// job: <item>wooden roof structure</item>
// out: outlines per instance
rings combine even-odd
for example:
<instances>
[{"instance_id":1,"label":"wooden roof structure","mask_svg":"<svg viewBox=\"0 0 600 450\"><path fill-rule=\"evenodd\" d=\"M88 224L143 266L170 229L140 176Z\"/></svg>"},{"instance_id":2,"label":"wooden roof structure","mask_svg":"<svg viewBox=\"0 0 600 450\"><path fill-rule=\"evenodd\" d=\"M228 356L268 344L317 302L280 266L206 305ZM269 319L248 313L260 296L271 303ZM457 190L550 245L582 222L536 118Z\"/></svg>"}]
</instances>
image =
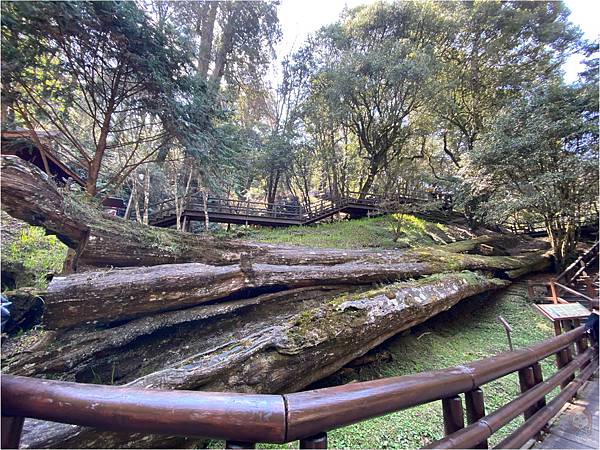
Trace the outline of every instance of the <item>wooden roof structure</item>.
<instances>
[{"instance_id":1,"label":"wooden roof structure","mask_svg":"<svg viewBox=\"0 0 600 450\"><path fill-rule=\"evenodd\" d=\"M33 138L30 130L12 130L1 132L1 148L0 153L3 155L14 155L33 164L60 183L65 185L69 178L81 186L85 186L85 179L60 160L51 148L50 141L53 136L51 133L34 131L43 148L40 149Z\"/></svg>"}]
</instances>

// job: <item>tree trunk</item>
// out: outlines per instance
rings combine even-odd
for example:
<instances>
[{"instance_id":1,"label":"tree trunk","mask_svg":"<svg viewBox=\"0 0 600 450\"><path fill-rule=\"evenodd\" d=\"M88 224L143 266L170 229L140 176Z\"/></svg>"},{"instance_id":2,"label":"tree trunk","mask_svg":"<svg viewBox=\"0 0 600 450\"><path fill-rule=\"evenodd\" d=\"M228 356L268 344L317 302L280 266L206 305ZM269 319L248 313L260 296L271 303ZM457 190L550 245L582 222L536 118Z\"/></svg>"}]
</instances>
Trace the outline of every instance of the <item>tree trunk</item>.
<instances>
[{"instance_id":1,"label":"tree trunk","mask_svg":"<svg viewBox=\"0 0 600 450\"><path fill-rule=\"evenodd\" d=\"M217 305L209 305L145 318L120 326L82 335L74 331L48 339L43 349L24 355L20 360L9 361L9 372L52 376L72 380L120 384L157 389L177 389L269 393L293 392L331 374L392 336L452 307L462 299L507 285L509 282L463 272L349 294L341 294L340 290L300 289ZM38 422L27 425L22 444L31 447L89 447L118 448L136 446L152 447L160 444L163 437L101 432L85 428Z\"/></svg>"},{"instance_id":2,"label":"tree trunk","mask_svg":"<svg viewBox=\"0 0 600 450\"><path fill-rule=\"evenodd\" d=\"M132 185L132 190L131 190L127 205L126 210L124 214L124 218L125 220L129 220L131 212L131 209L133 201L135 188L135 182L133 182Z\"/></svg>"},{"instance_id":3,"label":"tree trunk","mask_svg":"<svg viewBox=\"0 0 600 450\"><path fill-rule=\"evenodd\" d=\"M235 12L236 5L230 3L223 6L226 11L224 15L224 22L221 26L222 30L221 42L216 54L214 68L210 78L210 83L218 88L225 71L228 56L232 49L233 44Z\"/></svg>"},{"instance_id":4,"label":"tree trunk","mask_svg":"<svg viewBox=\"0 0 600 450\"><path fill-rule=\"evenodd\" d=\"M93 206L63 195L44 173L36 167L14 156L2 156L1 161L2 176L1 180L2 208L11 215L33 225L44 227L49 233L56 234L59 239L72 249L81 250L81 263L98 266L137 266L194 261L212 264L226 264L239 260L239 254L253 249L254 245L236 241L226 241L205 237L185 235L172 230L149 227L104 214Z\"/></svg>"},{"instance_id":5,"label":"tree trunk","mask_svg":"<svg viewBox=\"0 0 600 450\"><path fill-rule=\"evenodd\" d=\"M45 326L50 329L70 327L85 323L107 323L126 320L158 312L179 309L217 300L222 301L232 296L267 288L279 290L299 287L329 285L364 285L389 282L437 273L469 269L509 274L515 270L526 270L548 263L546 258L491 257L433 252L425 259L412 252L408 252L403 256L386 260L382 255L378 261L365 261L331 265L293 265L253 264L248 257L244 257L239 264L224 266L212 266L196 263L161 265L150 267L120 269L96 272L87 272L70 276L53 278L46 294L41 294L46 304L44 319Z\"/></svg>"},{"instance_id":6,"label":"tree trunk","mask_svg":"<svg viewBox=\"0 0 600 450\"><path fill-rule=\"evenodd\" d=\"M144 177L144 201L143 224L148 226L149 212L150 187L150 172L149 167L147 164L146 167Z\"/></svg>"},{"instance_id":7,"label":"tree trunk","mask_svg":"<svg viewBox=\"0 0 600 450\"><path fill-rule=\"evenodd\" d=\"M515 253L510 257L491 257L467 254L455 256L455 252L472 252L481 241L492 242L497 239L492 236L466 243L422 250L319 249L273 245L179 233L173 230L141 225L102 213L92 206L63 195L38 168L14 156L2 156L1 161L2 176L1 181L2 207L9 215L34 225L41 226L80 254L79 263L94 266L146 266L175 263L196 262L211 265L224 265L238 263L243 253L251 253L253 262L286 265L328 265L350 263L399 264L416 264L438 265L439 271L454 268L472 268L494 270L513 270L545 260L543 248L538 252ZM499 245L506 247L517 247L525 242L522 238L498 236Z\"/></svg>"},{"instance_id":8,"label":"tree trunk","mask_svg":"<svg viewBox=\"0 0 600 450\"><path fill-rule=\"evenodd\" d=\"M208 207L209 209L208 198L208 193L206 190L202 190L202 194L203 206L204 216L205 234L208 235L210 234L210 225Z\"/></svg>"},{"instance_id":9,"label":"tree trunk","mask_svg":"<svg viewBox=\"0 0 600 450\"><path fill-rule=\"evenodd\" d=\"M209 1L203 4L197 3L196 6L200 8L200 13L202 17L198 19L200 26L200 42L198 52L198 74L201 79L206 81L211 58L211 53L213 42L214 29L217 10L218 10L218 2Z\"/></svg>"}]
</instances>

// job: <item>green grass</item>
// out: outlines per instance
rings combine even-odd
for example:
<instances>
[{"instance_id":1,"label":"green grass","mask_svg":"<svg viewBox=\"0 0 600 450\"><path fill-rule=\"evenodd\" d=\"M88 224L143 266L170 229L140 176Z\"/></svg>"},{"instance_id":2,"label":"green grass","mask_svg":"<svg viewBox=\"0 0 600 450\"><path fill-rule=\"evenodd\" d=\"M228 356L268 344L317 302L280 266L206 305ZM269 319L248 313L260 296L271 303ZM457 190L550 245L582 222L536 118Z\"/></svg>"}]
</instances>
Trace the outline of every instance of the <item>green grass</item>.
<instances>
[{"instance_id":1,"label":"green grass","mask_svg":"<svg viewBox=\"0 0 600 450\"><path fill-rule=\"evenodd\" d=\"M68 248L53 235L46 235L43 228L31 226L24 226L9 244L3 242L2 262L3 268L15 267L19 268L17 271L16 288L28 286L43 289L47 287L46 275L50 273L59 273L62 269Z\"/></svg>"},{"instance_id":2,"label":"green grass","mask_svg":"<svg viewBox=\"0 0 600 450\"><path fill-rule=\"evenodd\" d=\"M410 335L394 337L380 346L377 350L386 350L394 356L392 360L348 371L339 372L311 387L318 388L358 381L364 381L440 369L491 356L509 350L505 331L497 320L498 315L502 315L513 327L512 339L515 348L521 348L551 337L553 333L550 323L536 313L528 299L525 286L521 284L516 284L493 296L479 296L462 302L453 308L412 329ZM441 400L428 404L362 422L328 432L329 448L418 448L443 437ZM502 406L520 394L517 374L512 374L483 386L486 408L488 413ZM521 424L524 419L520 416L492 436L489 445L494 446ZM541 362L545 379L555 372L554 361L552 357ZM259 448L298 448L298 442L281 445L260 444ZM212 440L209 444L212 449L224 443ZM556 394L557 388L551 395Z\"/></svg>"},{"instance_id":3,"label":"green grass","mask_svg":"<svg viewBox=\"0 0 600 450\"><path fill-rule=\"evenodd\" d=\"M414 328L409 336L395 337L384 343L380 348L388 351L394 356L392 361L357 369L354 374L335 375L319 383L318 387L408 374L439 369L494 355L509 349L504 329L496 319L501 314L513 327L513 344L515 348L524 347L554 335L550 323L536 313L527 298L526 288L522 285L513 285L502 293L489 298L479 297L465 301L448 311ZM330 446L334 448L417 448L443 437L441 402L439 401L335 430L329 434ZM512 374L483 386L487 413L502 406L520 394L517 374ZM494 446L522 423L522 415L495 434L489 441ZM554 372L554 360L549 358L541 362L545 378Z\"/></svg>"},{"instance_id":4,"label":"green grass","mask_svg":"<svg viewBox=\"0 0 600 450\"><path fill-rule=\"evenodd\" d=\"M299 226L283 228L263 228L237 231L237 236L247 239L276 244L284 244L325 248L351 248L355 249L366 248L401 248L418 245L429 245L435 243L425 232L426 221L410 215L404 215L403 217L385 216L352 220L345 220L332 223L325 223L312 226Z\"/></svg>"}]
</instances>

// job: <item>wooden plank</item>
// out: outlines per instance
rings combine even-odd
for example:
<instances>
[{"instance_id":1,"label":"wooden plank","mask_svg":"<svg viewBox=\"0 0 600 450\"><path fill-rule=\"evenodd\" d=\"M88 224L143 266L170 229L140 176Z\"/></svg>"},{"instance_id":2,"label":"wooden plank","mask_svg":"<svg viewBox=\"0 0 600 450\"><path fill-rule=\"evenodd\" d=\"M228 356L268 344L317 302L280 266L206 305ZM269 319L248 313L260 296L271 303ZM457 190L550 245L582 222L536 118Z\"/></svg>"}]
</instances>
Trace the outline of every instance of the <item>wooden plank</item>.
<instances>
[{"instance_id":1,"label":"wooden plank","mask_svg":"<svg viewBox=\"0 0 600 450\"><path fill-rule=\"evenodd\" d=\"M561 414L549 429L549 435L535 448L553 448L596 449L600 448L598 428L599 392L598 379L594 377L580 389L579 398L566 405Z\"/></svg>"},{"instance_id":2,"label":"wooden plank","mask_svg":"<svg viewBox=\"0 0 600 450\"><path fill-rule=\"evenodd\" d=\"M590 433L588 433L588 437L579 433L578 434L566 432L560 429L552 431L552 434L561 438L570 441L592 448L597 449L598 447L598 441L593 439L592 438L592 431L590 428Z\"/></svg>"},{"instance_id":3,"label":"wooden plank","mask_svg":"<svg viewBox=\"0 0 600 450\"><path fill-rule=\"evenodd\" d=\"M551 434L543 440L541 444L535 447L537 448L546 449L587 449L591 447L571 441L565 439L555 435Z\"/></svg>"}]
</instances>

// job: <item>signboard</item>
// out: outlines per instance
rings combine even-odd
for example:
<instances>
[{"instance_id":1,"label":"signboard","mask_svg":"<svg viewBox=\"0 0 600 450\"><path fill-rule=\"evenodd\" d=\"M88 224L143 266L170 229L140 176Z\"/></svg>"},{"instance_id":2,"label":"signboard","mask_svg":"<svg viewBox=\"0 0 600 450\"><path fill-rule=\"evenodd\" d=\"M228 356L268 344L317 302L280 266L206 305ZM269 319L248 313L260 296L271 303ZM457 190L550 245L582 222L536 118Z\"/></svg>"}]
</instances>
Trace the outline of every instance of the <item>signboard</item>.
<instances>
[{"instance_id":1,"label":"signboard","mask_svg":"<svg viewBox=\"0 0 600 450\"><path fill-rule=\"evenodd\" d=\"M564 304L535 304L534 306L545 316L552 321L568 320L573 319L585 319L592 313L577 301L572 303Z\"/></svg>"}]
</instances>

